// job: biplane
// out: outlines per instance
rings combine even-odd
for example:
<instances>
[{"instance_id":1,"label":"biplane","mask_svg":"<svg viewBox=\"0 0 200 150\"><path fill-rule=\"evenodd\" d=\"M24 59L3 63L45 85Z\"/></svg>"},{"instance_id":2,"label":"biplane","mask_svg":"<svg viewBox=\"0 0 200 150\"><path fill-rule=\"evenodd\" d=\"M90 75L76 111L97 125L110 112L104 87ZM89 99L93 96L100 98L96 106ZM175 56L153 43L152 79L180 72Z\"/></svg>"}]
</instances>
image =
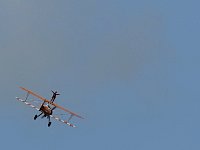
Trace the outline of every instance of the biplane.
<instances>
[{"instance_id":1,"label":"biplane","mask_svg":"<svg viewBox=\"0 0 200 150\"><path fill-rule=\"evenodd\" d=\"M52 118L56 120L66 124L72 127L77 127L73 124L69 123L69 122L74 116L79 118L83 119L83 117L55 103L54 102L55 99L58 94L56 90L56 92L52 91L53 92L53 96L52 96L51 100L49 100L33 92L32 91L22 87L19 87L26 92L27 92L26 96L23 100L23 98L16 97L16 99L35 109L41 113L38 116L37 113L34 117L34 120L41 116L41 118L47 118L48 120L48 127L52 126L51 125L51 121L50 118ZM64 114L60 114L54 115L54 110L57 109L58 109L65 112L64 116L65 115L69 115L67 120L61 118L60 116ZM36 100L41 100L39 105L35 103L34 105L34 102L39 102L35 100L36 97L38 99ZM29 99L29 97L31 94L34 98L33 100ZM42 100L42 104L41 102Z\"/></svg>"}]
</instances>

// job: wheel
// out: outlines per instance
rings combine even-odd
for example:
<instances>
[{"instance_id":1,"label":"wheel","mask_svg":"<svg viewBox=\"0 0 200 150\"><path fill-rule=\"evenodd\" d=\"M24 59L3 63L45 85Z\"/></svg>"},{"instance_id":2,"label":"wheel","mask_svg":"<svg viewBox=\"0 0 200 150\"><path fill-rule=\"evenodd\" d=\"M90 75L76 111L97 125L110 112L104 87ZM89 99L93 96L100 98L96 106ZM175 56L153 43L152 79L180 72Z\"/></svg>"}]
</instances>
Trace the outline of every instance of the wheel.
<instances>
[{"instance_id":1,"label":"wheel","mask_svg":"<svg viewBox=\"0 0 200 150\"><path fill-rule=\"evenodd\" d=\"M35 115L34 118L35 121L37 119L37 115Z\"/></svg>"},{"instance_id":2,"label":"wheel","mask_svg":"<svg viewBox=\"0 0 200 150\"><path fill-rule=\"evenodd\" d=\"M48 127L50 127L51 123L50 121L48 124Z\"/></svg>"}]
</instances>

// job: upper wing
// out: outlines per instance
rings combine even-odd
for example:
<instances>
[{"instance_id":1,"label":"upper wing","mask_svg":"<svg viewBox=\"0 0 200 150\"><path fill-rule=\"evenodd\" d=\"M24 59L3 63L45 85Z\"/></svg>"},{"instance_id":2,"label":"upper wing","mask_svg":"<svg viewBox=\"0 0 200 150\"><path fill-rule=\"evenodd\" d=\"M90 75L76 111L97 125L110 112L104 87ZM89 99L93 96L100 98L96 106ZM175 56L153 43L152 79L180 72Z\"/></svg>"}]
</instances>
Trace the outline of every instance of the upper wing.
<instances>
[{"instance_id":1,"label":"upper wing","mask_svg":"<svg viewBox=\"0 0 200 150\"><path fill-rule=\"evenodd\" d=\"M71 114L72 115L82 119L84 119L84 118L77 114L71 111L70 111L67 109L60 106L55 103L51 103L51 102L49 103L60 109Z\"/></svg>"},{"instance_id":2,"label":"upper wing","mask_svg":"<svg viewBox=\"0 0 200 150\"><path fill-rule=\"evenodd\" d=\"M79 118L83 118L82 119L84 118L79 115L73 112L68 110L68 109L62 107L55 103L52 103L52 102L48 100L33 92L25 88L21 87L20 86L21 89L36 97L42 100L51 104L52 105L53 105L58 108L66 112L70 113L70 114Z\"/></svg>"},{"instance_id":3,"label":"upper wing","mask_svg":"<svg viewBox=\"0 0 200 150\"><path fill-rule=\"evenodd\" d=\"M51 102L46 99L35 93L30 90L26 89L27 88L20 87L21 89L36 97L46 102Z\"/></svg>"}]
</instances>

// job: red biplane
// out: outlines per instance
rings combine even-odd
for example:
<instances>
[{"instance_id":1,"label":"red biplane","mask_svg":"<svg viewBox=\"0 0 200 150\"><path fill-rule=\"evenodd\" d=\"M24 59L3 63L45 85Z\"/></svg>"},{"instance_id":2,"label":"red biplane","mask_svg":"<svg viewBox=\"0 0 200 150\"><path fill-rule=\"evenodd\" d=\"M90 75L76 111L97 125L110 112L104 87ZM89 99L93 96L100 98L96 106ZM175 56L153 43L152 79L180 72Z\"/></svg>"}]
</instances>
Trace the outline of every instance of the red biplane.
<instances>
[{"instance_id":1,"label":"red biplane","mask_svg":"<svg viewBox=\"0 0 200 150\"><path fill-rule=\"evenodd\" d=\"M48 119L48 127L50 127L51 123L50 118L54 118L56 120L66 124L72 127L76 127L76 126L68 122L72 119L73 116L83 119L84 118L71 111L62 107L55 103L54 102L55 99L58 94L56 90L56 92L51 91L53 92L53 95L51 99L52 100L48 100L33 92L32 91L22 87L19 87L23 90L27 92L25 99L20 98L16 97L16 99L37 110L41 112L39 115L35 115L34 117L34 121L35 120L40 116L42 115L42 119L43 118L47 117ZM54 115L53 116L54 110L57 108L65 112L65 115L69 114L69 118L66 120L60 118L59 115L63 115L64 114ZM37 106L37 104L33 104L38 101L34 100L28 100L28 98L30 94L38 99L43 101L43 103Z\"/></svg>"}]
</instances>

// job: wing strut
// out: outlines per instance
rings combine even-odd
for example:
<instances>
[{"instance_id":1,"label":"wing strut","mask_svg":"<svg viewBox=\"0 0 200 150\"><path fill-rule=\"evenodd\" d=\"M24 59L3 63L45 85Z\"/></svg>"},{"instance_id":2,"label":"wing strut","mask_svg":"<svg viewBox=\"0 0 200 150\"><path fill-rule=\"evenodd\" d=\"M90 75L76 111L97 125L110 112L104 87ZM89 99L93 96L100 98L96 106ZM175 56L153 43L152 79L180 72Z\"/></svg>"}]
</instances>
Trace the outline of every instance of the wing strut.
<instances>
[{"instance_id":1,"label":"wing strut","mask_svg":"<svg viewBox=\"0 0 200 150\"><path fill-rule=\"evenodd\" d=\"M74 115L72 114L71 114L68 120L68 122L71 120Z\"/></svg>"},{"instance_id":2,"label":"wing strut","mask_svg":"<svg viewBox=\"0 0 200 150\"><path fill-rule=\"evenodd\" d=\"M26 102L30 94L28 91L25 98L25 100Z\"/></svg>"}]
</instances>

